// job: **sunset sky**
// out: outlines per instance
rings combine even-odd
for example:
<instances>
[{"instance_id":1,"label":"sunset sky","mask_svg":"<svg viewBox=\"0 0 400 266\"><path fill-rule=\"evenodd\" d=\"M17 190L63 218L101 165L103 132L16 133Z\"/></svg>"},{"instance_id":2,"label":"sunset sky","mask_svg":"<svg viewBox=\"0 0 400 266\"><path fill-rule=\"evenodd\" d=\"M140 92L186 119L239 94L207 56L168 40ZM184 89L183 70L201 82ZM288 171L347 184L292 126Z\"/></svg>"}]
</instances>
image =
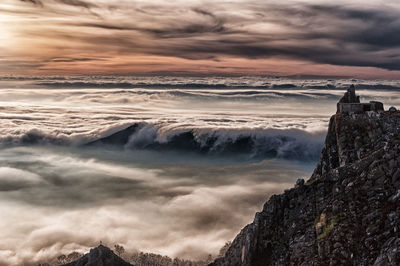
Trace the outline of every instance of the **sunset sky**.
<instances>
[{"instance_id":1,"label":"sunset sky","mask_svg":"<svg viewBox=\"0 0 400 266\"><path fill-rule=\"evenodd\" d=\"M0 75L65 75L88 74L201 74L298 75L347 76L353 77L397 79L400 75L400 2L396 0L379 1L375 0L351 1L299 0L271 1L253 0L215 0L211 1L163 0L150 1L138 0L2 0L0 4Z\"/></svg>"}]
</instances>

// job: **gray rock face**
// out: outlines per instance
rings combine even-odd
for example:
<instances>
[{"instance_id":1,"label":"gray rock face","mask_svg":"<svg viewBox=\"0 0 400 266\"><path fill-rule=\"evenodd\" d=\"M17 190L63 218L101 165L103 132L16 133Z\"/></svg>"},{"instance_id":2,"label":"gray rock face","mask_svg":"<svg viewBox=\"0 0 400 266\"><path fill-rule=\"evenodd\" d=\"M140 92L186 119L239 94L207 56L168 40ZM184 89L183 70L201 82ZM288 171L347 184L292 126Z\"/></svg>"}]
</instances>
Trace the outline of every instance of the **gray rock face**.
<instances>
[{"instance_id":1,"label":"gray rock face","mask_svg":"<svg viewBox=\"0 0 400 266\"><path fill-rule=\"evenodd\" d=\"M400 112L367 112L358 114L337 114L331 117L325 145L315 171L307 182L298 181L295 187L280 195L273 195L260 212L256 214L254 222L244 227L234 240L224 257L218 259L210 265L217 266L307 265L400 265Z\"/></svg>"},{"instance_id":2,"label":"gray rock face","mask_svg":"<svg viewBox=\"0 0 400 266\"><path fill-rule=\"evenodd\" d=\"M99 245L99 246L90 250L90 252L79 259L73 262L63 265L66 266L133 266L133 265L125 261L119 257L111 250L107 247L102 245Z\"/></svg>"}]
</instances>

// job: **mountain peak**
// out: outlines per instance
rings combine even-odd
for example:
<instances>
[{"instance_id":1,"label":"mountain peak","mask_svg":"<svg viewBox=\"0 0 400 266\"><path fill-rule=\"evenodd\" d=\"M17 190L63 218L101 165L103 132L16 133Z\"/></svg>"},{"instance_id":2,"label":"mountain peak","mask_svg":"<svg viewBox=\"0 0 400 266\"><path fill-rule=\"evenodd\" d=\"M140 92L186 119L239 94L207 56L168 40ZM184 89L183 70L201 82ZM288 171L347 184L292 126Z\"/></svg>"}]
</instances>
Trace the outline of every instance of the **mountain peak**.
<instances>
[{"instance_id":1,"label":"mountain peak","mask_svg":"<svg viewBox=\"0 0 400 266\"><path fill-rule=\"evenodd\" d=\"M121 258L116 255L112 250L105 246L101 244L97 247L91 249L90 252L85 255L79 259L73 262L63 265L66 266L133 266L133 265L125 261Z\"/></svg>"}]
</instances>

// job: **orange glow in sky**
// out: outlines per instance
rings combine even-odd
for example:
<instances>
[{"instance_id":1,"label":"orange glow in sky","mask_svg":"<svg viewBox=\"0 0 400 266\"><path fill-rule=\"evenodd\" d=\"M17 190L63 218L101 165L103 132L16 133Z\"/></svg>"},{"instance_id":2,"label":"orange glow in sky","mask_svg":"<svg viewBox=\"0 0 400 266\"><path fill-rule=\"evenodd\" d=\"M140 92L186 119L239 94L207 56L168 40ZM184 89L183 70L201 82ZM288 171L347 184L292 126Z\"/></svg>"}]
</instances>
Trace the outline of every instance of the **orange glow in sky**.
<instances>
[{"instance_id":1,"label":"orange glow in sky","mask_svg":"<svg viewBox=\"0 0 400 266\"><path fill-rule=\"evenodd\" d=\"M400 8L396 1L385 1L384 5L377 1L364 1L362 8L354 9L357 1L350 5L340 0L335 6L326 1L311 1L290 0L285 2L256 0L250 1L169 1L159 0L155 1L55 0L5 0L0 3L0 75L64 75L87 74L195 74L296 75L347 76L367 78L380 78L397 79L400 75L400 44L396 38L388 39L385 34L393 36L398 28ZM382 19L388 20L383 26Z\"/></svg>"}]
</instances>

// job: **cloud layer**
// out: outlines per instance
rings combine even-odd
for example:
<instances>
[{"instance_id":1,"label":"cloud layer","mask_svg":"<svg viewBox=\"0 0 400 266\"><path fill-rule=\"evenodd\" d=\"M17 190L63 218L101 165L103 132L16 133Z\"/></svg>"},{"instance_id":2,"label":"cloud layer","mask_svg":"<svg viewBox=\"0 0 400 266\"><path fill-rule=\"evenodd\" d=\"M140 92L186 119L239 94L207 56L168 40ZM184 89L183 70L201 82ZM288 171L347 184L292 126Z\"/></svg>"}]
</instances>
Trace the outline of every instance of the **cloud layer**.
<instances>
[{"instance_id":1,"label":"cloud layer","mask_svg":"<svg viewBox=\"0 0 400 266\"><path fill-rule=\"evenodd\" d=\"M271 194L278 193L293 184L297 178L309 176L313 163L281 160L276 158L305 159L310 153L313 161L321 146L329 117L335 110L335 104L351 82L359 82L358 88L363 101L380 100L387 105L400 105L399 81L311 80L256 77L221 78L151 77L10 77L0 78L0 136L0 240L0 265L25 265L41 263L51 260L61 253L67 254L73 251L86 252L101 241L111 246L117 243L132 251L136 249L186 258L199 258L218 251L225 241L232 239L243 225L251 221L254 214ZM173 137L190 130L199 143L207 144L211 137L216 138L216 149L241 137L253 137L261 148L275 148L277 156L250 159L237 156L214 156L194 154L189 148L191 139L183 139L179 146L187 149L173 149L167 145ZM77 145L109 135L137 122L146 124L137 134L131 135L125 148L113 149L104 146L84 147ZM156 141L165 144L168 149L158 151L140 148L143 144ZM238 151L251 153L246 142ZM293 156L279 156L286 153Z\"/></svg>"},{"instance_id":2,"label":"cloud layer","mask_svg":"<svg viewBox=\"0 0 400 266\"><path fill-rule=\"evenodd\" d=\"M0 222L0 227L8 230L0 230L0 265L20 265L50 261L62 253L67 254L73 251L87 252L90 247L97 245L101 241L111 246L116 243L123 244L128 251L141 250L189 258L204 258L209 253L216 253L226 240L231 239L243 225L249 222L256 211L270 194L277 193L290 186L297 178L306 176L311 170L292 164L288 167L282 162L268 162L249 164L230 164L211 161L186 160L185 164L177 163L178 158L169 157L170 164L160 163L153 159L158 157L148 153L146 163L138 164L135 160L135 154L115 154L99 150L91 154L87 154L73 150L58 150L42 148L16 148L1 150L0 181L0 209L4 215ZM138 154L143 158L147 154Z\"/></svg>"},{"instance_id":3,"label":"cloud layer","mask_svg":"<svg viewBox=\"0 0 400 266\"><path fill-rule=\"evenodd\" d=\"M298 0L282 1L186 1L114 1L64 0L22 0L18 2L8 0L0 6L0 19L13 21L3 28L9 39L3 48L7 56L0 63L7 67L9 72L20 67L33 70L37 73L86 71L99 72L136 72L183 73L188 72L213 73L217 72L240 73L323 74L342 74L354 75L392 77L400 68L399 47L400 5L394 1L339 1L334 3L327 1L302 1ZM22 42L29 43L29 50L25 46ZM27 61L25 55L34 59Z\"/></svg>"},{"instance_id":4,"label":"cloud layer","mask_svg":"<svg viewBox=\"0 0 400 266\"><path fill-rule=\"evenodd\" d=\"M33 144L80 145L107 136L136 123L147 124L146 139L141 138L139 133L131 143L133 148L156 142L168 144L170 139L184 132L192 132L197 142L202 145L212 140L216 153L230 147L229 143L244 137L249 137L255 141L255 148L259 151L265 151L273 147L290 152L287 145L291 143L315 156L315 147L320 147L330 114L335 112L336 103L343 93L344 89L354 82L359 82L357 89L364 89L361 93L362 101L377 100L384 102L386 106L399 105L400 101L398 93L400 83L396 81L387 82L344 80L323 80L275 79L259 77L222 78L130 77L103 77L97 76L68 78L64 77L4 78L0 81L0 86L4 88L0 92L0 116L2 125L0 129L0 147Z\"/></svg>"}]
</instances>

